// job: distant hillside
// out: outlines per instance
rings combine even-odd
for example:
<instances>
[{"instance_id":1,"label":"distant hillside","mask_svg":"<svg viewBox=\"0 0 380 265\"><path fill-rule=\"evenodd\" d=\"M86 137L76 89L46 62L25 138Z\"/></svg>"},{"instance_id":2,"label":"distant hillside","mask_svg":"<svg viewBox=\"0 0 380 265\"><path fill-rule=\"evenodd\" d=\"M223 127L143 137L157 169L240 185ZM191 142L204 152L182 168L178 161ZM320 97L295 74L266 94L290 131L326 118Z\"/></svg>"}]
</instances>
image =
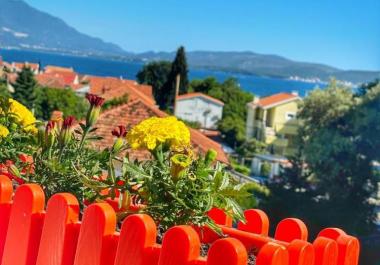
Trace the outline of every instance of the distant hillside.
<instances>
[{"instance_id":1,"label":"distant hillside","mask_svg":"<svg viewBox=\"0 0 380 265\"><path fill-rule=\"evenodd\" d=\"M128 53L115 44L105 42L101 39L92 37L79 32L60 19L31 7L22 0L0 0L0 47L25 49L63 53L97 56L116 59L146 61L159 60L173 60L175 52L149 52L138 54ZM318 79L326 81L333 76L341 80L359 83L370 81L380 77L380 71L365 71L351 70L347 71L321 64L301 62L294 61L280 56L259 54L252 52L225 52L195 51L187 53L189 63L191 68L201 68L266 76L284 78L294 76L305 79Z\"/></svg>"},{"instance_id":2,"label":"distant hillside","mask_svg":"<svg viewBox=\"0 0 380 265\"><path fill-rule=\"evenodd\" d=\"M188 63L192 67L245 73L258 75L284 78L288 78L292 76L297 76L301 78L308 79L318 78L326 82L331 77L355 83L367 82L380 77L380 71L343 70L323 64L300 62L294 61L280 56L259 54L252 52L222 52L200 51L195 51L191 52L187 52ZM173 60L175 52L145 52L147 53L136 54L135 58L145 61L160 60Z\"/></svg>"},{"instance_id":3,"label":"distant hillside","mask_svg":"<svg viewBox=\"0 0 380 265\"><path fill-rule=\"evenodd\" d=\"M105 42L98 38L91 37L81 33L68 25L60 19L38 10L30 6L23 1L19 0L0 0L0 47L8 47L30 49L35 49L60 52L78 53L82 54L109 55L107 54L117 55L126 54L120 47L114 44Z\"/></svg>"}]
</instances>

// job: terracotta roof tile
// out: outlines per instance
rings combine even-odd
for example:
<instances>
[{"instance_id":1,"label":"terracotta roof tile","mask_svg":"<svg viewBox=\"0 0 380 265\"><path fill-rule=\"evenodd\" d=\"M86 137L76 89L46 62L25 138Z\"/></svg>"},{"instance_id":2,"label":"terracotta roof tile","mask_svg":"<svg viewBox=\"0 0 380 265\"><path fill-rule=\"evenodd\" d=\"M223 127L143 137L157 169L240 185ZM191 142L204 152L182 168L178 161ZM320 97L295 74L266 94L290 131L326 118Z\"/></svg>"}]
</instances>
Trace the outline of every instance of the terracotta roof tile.
<instances>
[{"instance_id":1,"label":"terracotta roof tile","mask_svg":"<svg viewBox=\"0 0 380 265\"><path fill-rule=\"evenodd\" d=\"M289 93L279 93L266 97L262 98L258 101L257 105L264 108L267 107L278 105L286 102L294 100L299 99L299 96Z\"/></svg>"},{"instance_id":2,"label":"terracotta roof tile","mask_svg":"<svg viewBox=\"0 0 380 265\"><path fill-rule=\"evenodd\" d=\"M177 100L188 99L192 98L201 97L211 101L215 103L220 105L224 105L225 104L221 101L208 95L201 93L197 92L195 93L191 93L185 94L178 96L177 95Z\"/></svg>"},{"instance_id":3,"label":"terracotta roof tile","mask_svg":"<svg viewBox=\"0 0 380 265\"><path fill-rule=\"evenodd\" d=\"M89 81L90 85L90 93L96 94L105 98L106 99L110 99L123 96L124 94L128 94L130 100L138 99L142 100L148 104L154 105L155 101L151 92L151 87L137 84L135 81L129 80L125 80L117 78L111 77L84 76L81 81Z\"/></svg>"},{"instance_id":4,"label":"terracotta roof tile","mask_svg":"<svg viewBox=\"0 0 380 265\"><path fill-rule=\"evenodd\" d=\"M36 78L39 83L44 86L49 86L59 88L69 87L76 84L77 74L74 72L53 72L51 71L47 73L46 72L41 74L36 75Z\"/></svg>"},{"instance_id":5,"label":"terracotta roof tile","mask_svg":"<svg viewBox=\"0 0 380 265\"><path fill-rule=\"evenodd\" d=\"M35 63L30 63L26 62L22 63L18 62L14 62L13 64L12 62L12 66L18 69L19 70L23 69L24 67L28 67L32 70L34 71L38 71L39 69L39 64Z\"/></svg>"},{"instance_id":6,"label":"terracotta roof tile","mask_svg":"<svg viewBox=\"0 0 380 265\"><path fill-rule=\"evenodd\" d=\"M45 69L45 73L58 72L65 72L67 73L74 72L74 69L72 68L61 67L57 66L48 65L43 69Z\"/></svg>"}]
</instances>

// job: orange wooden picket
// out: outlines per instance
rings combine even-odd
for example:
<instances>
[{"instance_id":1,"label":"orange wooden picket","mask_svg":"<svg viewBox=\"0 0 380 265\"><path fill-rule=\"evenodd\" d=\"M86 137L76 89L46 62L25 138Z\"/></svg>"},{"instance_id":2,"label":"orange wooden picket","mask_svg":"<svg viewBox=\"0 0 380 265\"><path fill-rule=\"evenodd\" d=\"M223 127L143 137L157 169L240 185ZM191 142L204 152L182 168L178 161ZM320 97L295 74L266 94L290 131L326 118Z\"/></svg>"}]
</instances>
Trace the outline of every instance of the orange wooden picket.
<instances>
[{"instance_id":1,"label":"orange wooden picket","mask_svg":"<svg viewBox=\"0 0 380 265\"><path fill-rule=\"evenodd\" d=\"M246 223L239 223L236 228L232 228L232 220L222 211L214 208L209 215L219 224L227 238L220 238L217 234L206 228L201 231L190 226L174 226L165 233L162 244L156 244L157 227L150 216L142 214L131 215L123 221L120 232L117 232L116 213L108 203L96 203L87 207L80 219L79 203L73 195L65 193L52 196L48 202L45 213L45 200L42 188L34 184L21 185L14 193L11 181L5 176L0 176L0 265L247 265L248 253L254 251L257 265L358 265L359 241L338 228L323 229L313 243L308 242L308 229L301 220L293 218L285 219L278 224L274 237L269 237L269 219L263 211L254 209L245 211ZM202 242L212 244L205 258L200 256L200 246Z\"/></svg>"}]
</instances>

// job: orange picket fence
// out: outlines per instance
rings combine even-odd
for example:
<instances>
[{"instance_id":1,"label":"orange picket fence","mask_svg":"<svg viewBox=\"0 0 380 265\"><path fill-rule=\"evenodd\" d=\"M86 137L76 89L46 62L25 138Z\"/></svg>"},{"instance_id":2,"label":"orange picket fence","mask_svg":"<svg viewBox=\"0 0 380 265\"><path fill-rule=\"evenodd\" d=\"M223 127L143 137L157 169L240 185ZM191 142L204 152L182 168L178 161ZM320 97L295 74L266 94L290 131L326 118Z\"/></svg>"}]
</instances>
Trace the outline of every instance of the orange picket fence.
<instances>
[{"instance_id":1,"label":"orange picket fence","mask_svg":"<svg viewBox=\"0 0 380 265\"><path fill-rule=\"evenodd\" d=\"M87 207L81 217L77 199L71 194L57 194L51 197L45 211L45 197L41 187L34 184L21 185L14 193L11 181L5 176L0 176L0 255L1 265L207 265L247 265L247 252L255 251L257 265L358 265L359 243L357 239L336 228L323 229L313 243L307 242L307 228L301 220L290 218L278 223L274 238L268 237L269 222L265 213L259 210L249 210L245 212L247 222L238 224L237 228L232 228L232 221L221 211L216 209L210 212L210 216L219 224L227 237L221 238L210 230L199 232L190 226L174 226L165 233L162 244L156 244L157 229L154 221L147 215L141 214L131 215L123 221L120 232L115 231L117 224L115 211L108 203L96 203ZM212 244L205 258L200 256L200 243L208 243Z\"/></svg>"}]
</instances>

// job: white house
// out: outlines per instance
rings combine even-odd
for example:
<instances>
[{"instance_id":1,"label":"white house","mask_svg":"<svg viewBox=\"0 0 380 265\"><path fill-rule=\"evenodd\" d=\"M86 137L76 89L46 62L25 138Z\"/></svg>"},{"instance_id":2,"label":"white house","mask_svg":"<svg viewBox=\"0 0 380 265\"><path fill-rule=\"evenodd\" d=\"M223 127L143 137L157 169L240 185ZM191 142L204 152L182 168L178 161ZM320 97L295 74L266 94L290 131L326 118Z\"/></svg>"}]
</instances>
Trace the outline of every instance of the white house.
<instances>
[{"instance_id":1,"label":"white house","mask_svg":"<svg viewBox=\"0 0 380 265\"><path fill-rule=\"evenodd\" d=\"M217 123L222 117L224 103L219 100L209 96L202 93L189 93L182 95L178 96L176 102L175 115L179 118L188 121L195 122L199 122L202 128L207 129L216 129Z\"/></svg>"}]
</instances>

